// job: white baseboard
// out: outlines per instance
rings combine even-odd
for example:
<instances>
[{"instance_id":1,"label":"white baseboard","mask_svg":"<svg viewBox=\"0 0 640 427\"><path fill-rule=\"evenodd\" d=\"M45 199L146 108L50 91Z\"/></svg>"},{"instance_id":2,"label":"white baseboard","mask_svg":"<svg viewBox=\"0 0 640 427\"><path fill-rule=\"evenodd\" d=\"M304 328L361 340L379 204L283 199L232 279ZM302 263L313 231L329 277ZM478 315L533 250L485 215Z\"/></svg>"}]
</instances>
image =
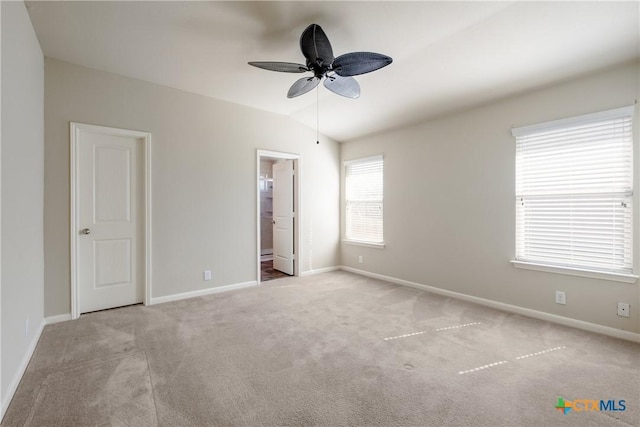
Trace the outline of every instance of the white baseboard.
<instances>
[{"instance_id":1,"label":"white baseboard","mask_svg":"<svg viewBox=\"0 0 640 427\"><path fill-rule=\"evenodd\" d=\"M342 268L341 266L331 266L333 267L328 267L317 269L304 271L300 273L300 276L307 276L324 273L339 270L343 269Z\"/></svg>"},{"instance_id":2,"label":"white baseboard","mask_svg":"<svg viewBox=\"0 0 640 427\"><path fill-rule=\"evenodd\" d=\"M341 266L342 270L386 281L392 283L419 289L445 296L458 299L525 316L547 321L588 331L636 342L640 342L640 334L570 318L513 305L477 297L457 292L434 287L418 283L392 277L357 269L351 267Z\"/></svg>"},{"instance_id":3,"label":"white baseboard","mask_svg":"<svg viewBox=\"0 0 640 427\"><path fill-rule=\"evenodd\" d=\"M62 322L72 320L71 312L66 314L56 315L47 317L44 319L45 325L48 325Z\"/></svg>"},{"instance_id":4,"label":"white baseboard","mask_svg":"<svg viewBox=\"0 0 640 427\"><path fill-rule=\"evenodd\" d=\"M22 359L20 364L11 381L5 395L3 397L0 410L0 421L2 420L11 402L30 361L31 358L35 350L45 325L45 320L43 319L40 323L37 330L32 339Z\"/></svg>"},{"instance_id":5,"label":"white baseboard","mask_svg":"<svg viewBox=\"0 0 640 427\"><path fill-rule=\"evenodd\" d=\"M240 289L256 286L258 282L254 281L240 283L234 284L199 290L182 293L159 297L151 298L151 303L147 305L152 305L174 301L203 296Z\"/></svg>"}]
</instances>

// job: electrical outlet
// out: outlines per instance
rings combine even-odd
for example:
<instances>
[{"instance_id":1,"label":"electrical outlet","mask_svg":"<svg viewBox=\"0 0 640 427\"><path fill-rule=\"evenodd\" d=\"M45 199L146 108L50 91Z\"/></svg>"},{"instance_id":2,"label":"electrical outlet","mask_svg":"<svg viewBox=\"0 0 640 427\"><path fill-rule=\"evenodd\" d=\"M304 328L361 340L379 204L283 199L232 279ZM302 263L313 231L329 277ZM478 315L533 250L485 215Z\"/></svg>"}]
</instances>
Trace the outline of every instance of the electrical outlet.
<instances>
[{"instance_id":1,"label":"electrical outlet","mask_svg":"<svg viewBox=\"0 0 640 427\"><path fill-rule=\"evenodd\" d=\"M361 254L358 258L358 263L362 264L363 262L363 257Z\"/></svg>"},{"instance_id":2,"label":"electrical outlet","mask_svg":"<svg viewBox=\"0 0 640 427\"><path fill-rule=\"evenodd\" d=\"M627 317L631 316L630 315L630 308L629 304L625 303L618 302L617 307L617 312L618 316Z\"/></svg>"},{"instance_id":3,"label":"electrical outlet","mask_svg":"<svg viewBox=\"0 0 640 427\"><path fill-rule=\"evenodd\" d=\"M562 291L556 291L555 294L555 302L558 304L566 305L566 292Z\"/></svg>"},{"instance_id":4,"label":"electrical outlet","mask_svg":"<svg viewBox=\"0 0 640 427\"><path fill-rule=\"evenodd\" d=\"M211 280L212 278L212 274L211 270L205 270L203 274L203 277L205 281Z\"/></svg>"}]
</instances>

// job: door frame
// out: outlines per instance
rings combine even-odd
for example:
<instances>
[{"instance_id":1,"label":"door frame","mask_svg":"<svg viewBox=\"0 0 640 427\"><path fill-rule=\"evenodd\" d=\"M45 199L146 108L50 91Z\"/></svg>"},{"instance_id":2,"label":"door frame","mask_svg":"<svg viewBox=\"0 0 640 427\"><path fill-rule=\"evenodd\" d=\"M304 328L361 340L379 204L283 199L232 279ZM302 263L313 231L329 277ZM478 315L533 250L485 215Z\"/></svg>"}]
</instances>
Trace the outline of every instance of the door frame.
<instances>
[{"instance_id":1,"label":"door frame","mask_svg":"<svg viewBox=\"0 0 640 427\"><path fill-rule=\"evenodd\" d=\"M70 122L70 253L71 297L71 319L76 319L80 316L78 286L78 279L77 250L79 236L77 232L79 228L78 195L79 158L78 153L81 132L98 133L108 135L133 137L142 140L143 161L141 165L143 169L143 218L144 224L143 228L144 240L143 248L144 256L144 285L143 302L146 306L151 304L152 275L152 249L151 245L152 241L151 165L151 133L74 122Z\"/></svg>"},{"instance_id":2,"label":"door frame","mask_svg":"<svg viewBox=\"0 0 640 427\"><path fill-rule=\"evenodd\" d=\"M294 199L294 230L293 234L294 240L293 244L294 258L294 276L300 276L301 232L301 220L302 216L301 209L301 156L297 154L258 149L256 153L256 224L257 228L256 241L256 258L257 264L256 275L256 281L259 286L261 282L261 222L260 189L260 162L263 157L271 159L294 160L294 189L293 193Z\"/></svg>"}]
</instances>

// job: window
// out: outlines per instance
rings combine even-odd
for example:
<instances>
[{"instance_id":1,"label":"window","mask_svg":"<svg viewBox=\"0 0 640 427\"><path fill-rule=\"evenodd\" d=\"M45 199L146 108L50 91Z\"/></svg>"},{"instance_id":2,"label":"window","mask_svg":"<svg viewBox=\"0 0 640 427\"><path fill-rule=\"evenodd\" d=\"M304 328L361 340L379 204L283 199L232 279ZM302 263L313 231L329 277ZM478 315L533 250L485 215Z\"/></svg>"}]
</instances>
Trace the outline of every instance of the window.
<instances>
[{"instance_id":1,"label":"window","mask_svg":"<svg viewBox=\"0 0 640 427\"><path fill-rule=\"evenodd\" d=\"M383 156L372 157L345 162L345 191L346 219L345 240L353 242L383 246Z\"/></svg>"},{"instance_id":2,"label":"window","mask_svg":"<svg viewBox=\"0 0 640 427\"><path fill-rule=\"evenodd\" d=\"M633 188L632 133L633 106L599 113L514 129L513 134L516 138L516 261L560 267L576 270L608 273L632 277L633 267L632 256Z\"/></svg>"}]
</instances>

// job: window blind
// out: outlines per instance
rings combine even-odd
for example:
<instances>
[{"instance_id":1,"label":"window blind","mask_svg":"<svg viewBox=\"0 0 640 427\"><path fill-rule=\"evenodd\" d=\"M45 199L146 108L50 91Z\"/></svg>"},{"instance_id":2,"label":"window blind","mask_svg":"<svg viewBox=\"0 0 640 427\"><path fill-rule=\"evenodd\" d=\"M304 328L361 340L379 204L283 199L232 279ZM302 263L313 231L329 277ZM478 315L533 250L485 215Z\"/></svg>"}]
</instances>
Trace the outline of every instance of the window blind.
<instances>
[{"instance_id":1,"label":"window blind","mask_svg":"<svg viewBox=\"0 0 640 427\"><path fill-rule=\"evenodd\" d=\"M345 162L345 190L346 220L345 239L350 240L371 243L383 243L383 156L376 156L363 159Z\"/></svg>"},{"instance_id":2,"label":"window blind","mask_svg":"<svg viewBox=\"0 0 640 427\"><path fill-rule=\"evenodd\" d=\"M516 129L512 132L516 137L516 260L575 268L631 274L633 267L632 257L633 241L633 177L632 128L633 106L555 122Z\"/></svg>"}]
</instances>

